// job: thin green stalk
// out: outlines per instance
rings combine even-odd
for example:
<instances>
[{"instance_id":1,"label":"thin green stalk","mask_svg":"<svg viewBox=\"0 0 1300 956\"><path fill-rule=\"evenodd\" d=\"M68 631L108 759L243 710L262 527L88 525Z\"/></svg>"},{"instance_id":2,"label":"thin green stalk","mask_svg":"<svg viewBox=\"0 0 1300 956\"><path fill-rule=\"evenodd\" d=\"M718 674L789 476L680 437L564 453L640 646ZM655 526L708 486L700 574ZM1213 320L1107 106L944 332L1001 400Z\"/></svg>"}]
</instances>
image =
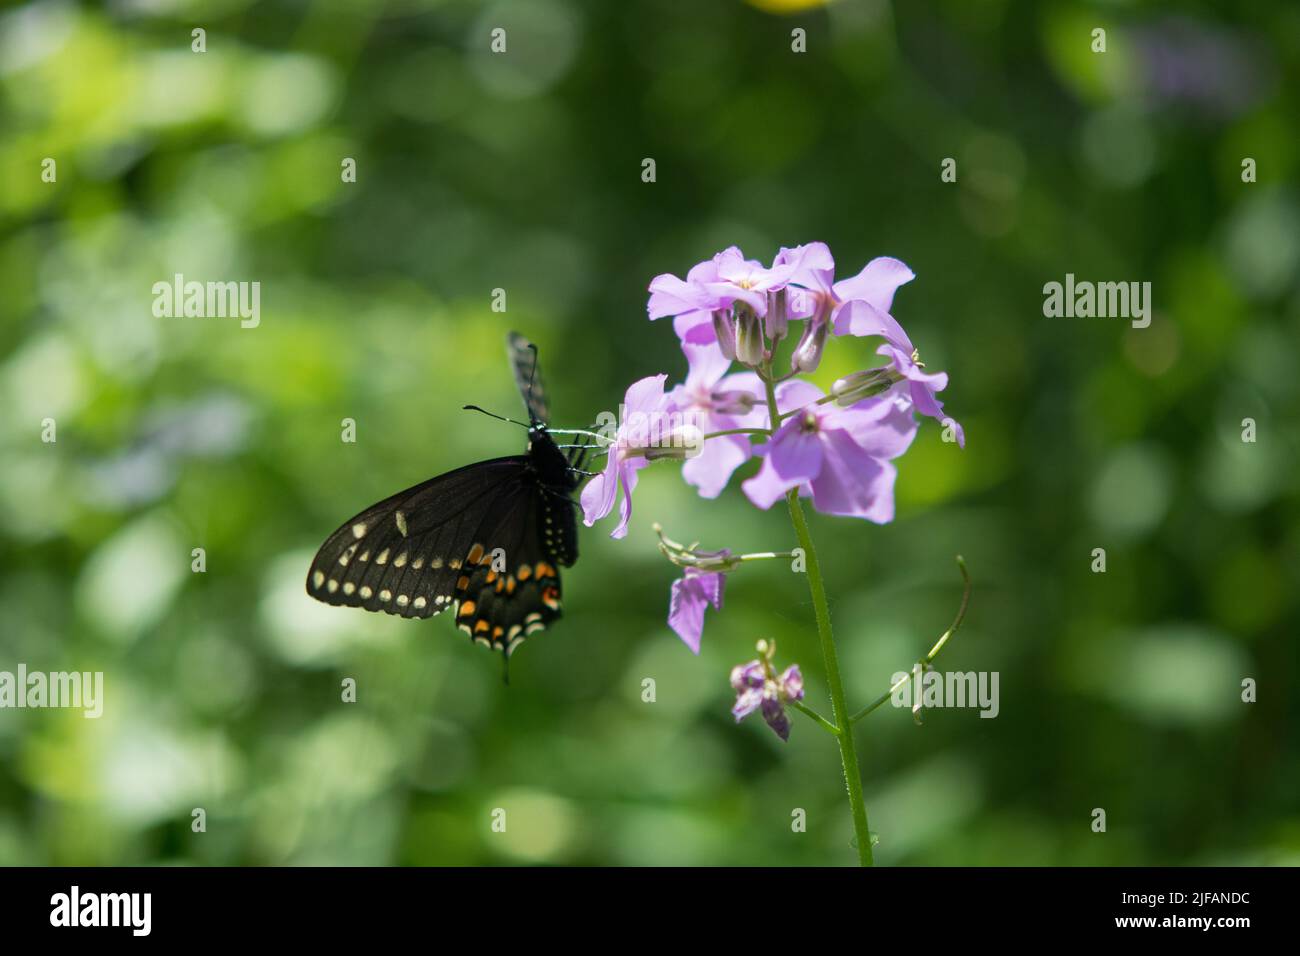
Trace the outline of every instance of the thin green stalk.
<instances>
[{"instance_id":1,"label":"thin green stalk","mask_svg":"<svg viewBox=\"0 0 1300 956\"><path fill-rule=\"evenodd\" d=\"M703 440L707 440L719 437L731 435L757 435L766 436L770 434L769 430L761 428L735 428L711 432L703 435Z\"/></svg>"},{"instance_id":2,"label":"thin green stalk","mask_svg":"<svg viewBox=\"0 0 1300 956\"><path fill-rule=\"evenodd\" d=\"M792 489L787 496L790 514L798 540L805 553L806 570L815 613L832 704L832 718L838 731L835 735L838 741L853 822L859 860L861 866L872 866L873 860L867 815L853 734L853 726L847 709L830 619L829 609L816 552L796 489Z\"/></svg>"},{"instance_id":3,"label":"thin green stalk","mask_svg":"<svg viewBox=\"0 0 1300 956\"><path fill-rule=\"evenodd\" d=\"M951 626L944 633L930 650L918 663L922 671L933 662L949 640L961 627L968 607L971 590L971 581L963 558L959 555L956 559L964 581L963 595L956 618ZM886 693L850 717L850 723L856 723L882 705L911 680L916 670L913 670L890 687Z\"/></svg>"},{"instance_id":4,"label":"thin green stalk","mask_svg":"<svg viewBox=\"0 0 1300 956\"><path fill-rule=\"evenodd\" d=\"M787 703L795 709L808 716L833 735L839 737L839 729L819 713L813 709L796 700L792 700Z\"/></svg>"}]
</instances>

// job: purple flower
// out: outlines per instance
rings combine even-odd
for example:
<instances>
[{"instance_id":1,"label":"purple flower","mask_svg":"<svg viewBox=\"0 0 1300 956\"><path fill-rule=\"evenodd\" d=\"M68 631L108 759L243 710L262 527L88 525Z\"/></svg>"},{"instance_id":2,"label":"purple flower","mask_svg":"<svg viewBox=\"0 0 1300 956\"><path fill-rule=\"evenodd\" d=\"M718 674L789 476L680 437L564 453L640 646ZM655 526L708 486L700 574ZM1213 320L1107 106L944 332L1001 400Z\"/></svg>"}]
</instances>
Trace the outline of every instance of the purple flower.
<instances>
[{"instance_id":1,"label":"purple flower","mask_svg":"<svg viewBox=\"0 0 1300 956\"><path fill-rule=\"evenodd\" d=\"M943 413L943 404L934 394L947 388L949 377L945 371L931 374L923 372L915 350L902 349L890 341L879 346L878 353L889 358L889 366L905 378L894 386L894 393L905 393L913 407L923 414L953 427L959 447L964 448L964 430L958 422ZM910 341L905 344L910 347Z\"/></svg>"},{"instance_id":2,"label":"purple flower","mask_svg":"<svg viewBox=\"0 0 1300 956\"><path fill-rule=\"evenodd\" d=\"M834 260L826 243L814 242L788 249L783 247L774 261L774 269L789 270L789 284L799 290L789 292L791 318L805 318L829 322L837 335L848 333L857 335L882 334L876 331L856 331L874 322L874 316L859 309L859 303L865 303L886 314L891 306L894 293L898 287L914 278L912 271L901 261L887 257L879 257L870 261L856 277L834 282Z\"/></svg>"},{"instance_id":3,"label":"purple flower","mask_svg":"<svg viewBox=\"0 0 1300 956\"><path fill-rule=\"evenodd\" d=\"M657 275L649 285L648 315L652 320L674 315L674 328L683 343L703 344L717 341L714 313L728 313L738 303L745 305L758 317L766 315L769 295L784 287L794 270L793 265L786 263L769 270L756 260L747 260L738 247L732 246L692 268L684 280L670 274Z\"/></svg>"},{"instance_id":4,"label":"purple flower","mask_svg":"<svg viewBox=\"0 0 1300 956\"><path fill-rule=\"evenodd\" d=\"M611 532L611 538L625 537L631 513L631 495L636 486L638 471L648 463L645 453L651 442L649 436L657 417L668 408L664 391L665 373L644 378L632 384L626 391L622 415L614 441L608 448L605 468L584 487L580 497L586 526L591 526L613 510L619 488L623 491L619 525Z\"/></svg>"},{"instance_id":5,"label":"purple flower","mask_svg":"<svg viewBox=\"0 0 1300 956\"><path fill-rule=\"evenodd\" d=\"M919 359L919 354L905 331L893 317L873 304L862 301L854 303L852 320L844 324L845 331L856 336L880 336L886 340L876 351L889 359L888 366L905 380L895 386L894 393L905 396L920 413L953 426L959 446L964 448L964 431L960 424L943 413L943 403L937 399L936 393L945 389L949 380L947 373L925 373ZM836 334L842 334L840 324L835 327Z\"/></svg>"},{"instance_id":6,"label":"purple flower","mask_svg":"<svg viewBox=\"0 0 1300 956\"><path fill-rule=\"evenodd\" d=\"M746 427L758 428L766 427L767 419L762 382L754 373L726 374L731 364L715 344L704 345L683 343L682 348L688 359L689 371L685 381L669 393L669 404L706 433ZM684 462L682 473L688 483L698 488L700 495L707 498L717 497L726 486L732 473L753 455L752 443L747 435L728 435L706 440L700 453Z\"/></svg>"},{"instance_id":7,"label":"purple flower","mask_svg":"<svg viewBox=\"0 0 1300 956\"><path fill-rule=\"evenodd\" d=\"M695 654L699 653L706 605L720 611L726 576L720 572L703 571L696 568L686 568L682 577L674 582L671 589L668 623L683 641Z\"/></svg>"},{"instance_id":8,"label":"purple flower","mask_svg":"<svg viewBox=\"0 0 1300 956\"><path fill-rule=\"evenodd\" d=\"M795 371L809 371L815 368L820 357L819 321L829 321L835 335L880 336L887 342L877 351L890 359L890 366L908 381L896 391L909 397L915 408L923 414L953 425L959 446L964 448L964 429L954 420L942 414L942 403L934 395L948 386L947 373L928 374L922 371L917 351L904 329L889 312L896 289L915 277L911 269L897 259L881 257L871 260L857 276L838 282L833 281L834 261L825 243L811 243L791 249L781 249L776 263L793 264L790 283L806 291L807 295L791 292L791 317L808 317L809 324L793 358Z\"/></svg>"},{"instance_id":9,"label":"purple flower","mask_svg":"<svg viewBox=\"0 0 1300 956\"><path fill-rule=\"evenodd\" d=\"M743 483L744 492L757 507L767 509L794 487L812 495L814 506L823 513L863 517L880 524L892 520L894 512L893 487L897 471L889 461L905 452L918 430L908 402L890 394L842 408L832 404L815 404L824 396L814 385L794 379L778 389L778 407L783 411L802 409L787 419L763 449L764 463L758 474Z\"/></svg>"},{"instance_id":10,"label":"purple flower","mask_svg":"<svg viewBox=\"0 0 1300 956\"><path fill-rule=\"evenodd\" d=\"M766 660L755 660L733 668L730 678L731 685L738 695L731 712L738 722L757 710L775 733L784 741L789 740L790 723L784 708L785 702L801 700L804 696L803 679L798 665L791 665L778 677L772 675L770 662Z\"/></svg>"}]
</instances>

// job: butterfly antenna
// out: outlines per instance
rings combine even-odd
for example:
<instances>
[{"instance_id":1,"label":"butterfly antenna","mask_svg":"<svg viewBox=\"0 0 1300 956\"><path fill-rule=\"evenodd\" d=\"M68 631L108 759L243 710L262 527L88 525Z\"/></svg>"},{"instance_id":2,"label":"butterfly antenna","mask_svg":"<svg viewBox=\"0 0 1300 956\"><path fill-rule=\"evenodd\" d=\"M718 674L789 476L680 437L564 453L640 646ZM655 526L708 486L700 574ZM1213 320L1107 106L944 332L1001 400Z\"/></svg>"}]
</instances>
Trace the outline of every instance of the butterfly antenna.
<instances>
[{"instance_id":1,"label":"butterfly antenna","mask_svg":"<svg viewBox=\"0 0 1300 956\"><path fill-rule=\"evenodd\" d=\"M511 419L486 410L476 405L471 404L463 406L463 410L474 410L499 420L531 429L532 426L526 423Z\"/></svg>"}]
</instances>

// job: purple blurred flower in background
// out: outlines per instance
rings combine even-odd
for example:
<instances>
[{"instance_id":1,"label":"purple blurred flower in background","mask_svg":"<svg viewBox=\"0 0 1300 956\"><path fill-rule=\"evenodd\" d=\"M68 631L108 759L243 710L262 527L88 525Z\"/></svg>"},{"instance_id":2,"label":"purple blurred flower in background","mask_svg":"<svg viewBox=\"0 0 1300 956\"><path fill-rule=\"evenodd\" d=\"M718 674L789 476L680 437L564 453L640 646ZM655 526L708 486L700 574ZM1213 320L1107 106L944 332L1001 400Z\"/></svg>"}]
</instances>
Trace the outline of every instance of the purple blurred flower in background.
<instances>
[{"instance_id":1,"label":"purple blurred flower in background","mask_svg":"<svg viewBox=\"0 0 1300 956\"><path fill-rule=\"evenodd\" d=\"M824 513L862 517L878 523L889 522L894 514L893 487L897 469L889 462L907 450L918 429L907 403L894 396L867 400L844 409L833 404L816 404L824 395L812 384L797 380L785 383L778 391L778 407L782 412L801 409L786 420L763 450L764 462L758 474L743 483L744 492L755 505L766 510L792 488L811 493L815 507Z\"/></svg>"},{"instance_id":2,"label":"purple blurred flower in background","mask_svg":"<svg viewBox=\"0 0 1300 956\"><path fill-rule=\"evenodd\" d=\"M604 470L589 481L580 496L586 526L590 526L612 512L620 486L623 492L619 523L610 536L617 539L625 536L631 513L631 495L637 484L637 473L648 463L644 453L647 445L647 424L657 414L668 410L664 388L666 373L644 378L632 384L625 393L623 416L613 443L609 446Z\"/></svg>"},{"instance_id":3,"label":"purple blurred flower in background","mask_svg":"<svg viewBox=\"0 0 1300 956\"><path fill-rule=\"evenodd\" d=\"M1143 24L1133 24L1128 31L1135 49L1140 83L1153 110L1168 110L1169 106L1187 105L1204 117L1218 121L1230 120L1250 110L1275 86L1278 69L1275 56L1268 44L1249 34L1232 28L1227 23L1202 21L1185 16L1165 16Z\"/></svg>"}]
</instances>

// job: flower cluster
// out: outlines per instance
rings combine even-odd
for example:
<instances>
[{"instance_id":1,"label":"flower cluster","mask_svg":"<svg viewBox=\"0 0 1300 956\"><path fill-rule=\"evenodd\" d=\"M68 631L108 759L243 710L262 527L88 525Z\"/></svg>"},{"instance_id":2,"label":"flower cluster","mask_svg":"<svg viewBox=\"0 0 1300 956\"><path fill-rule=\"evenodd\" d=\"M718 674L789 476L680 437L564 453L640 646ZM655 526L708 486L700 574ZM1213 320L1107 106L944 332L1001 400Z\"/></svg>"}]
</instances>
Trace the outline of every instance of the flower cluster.
<instances>
[{"instance_id":1,"label":"flower cluster","mask_svg":"<svg viewBox=\"0 0 1300 956\"><path fill-rule=\"evenodd\" d=\"M758 710L770 728L785 742L789 738L790 723L784 708L785 703L801 701L804 695L803 677L797 664L791 665L778 675L774 669L775 642L759 641L757 647L760 658L732 668L730 682L738 697L731 711L737 722Z\"/></svg>"},{"instance_id":2,"label":"flower cluster","mask_svg":"<svg viewBox=\"0 0 1300 956\"><path fill-rule=\"evenodd\" d=\"M836 281L833 256L824 242L781 249L768 267L732 247L691 268L685 278L665 273L649 283L648 318L671 318L688 367L684 381L669 389L663 374L643 378L629 386L618 422L604 433L606 464L582 491L581 504L588 527L620 507L612 538L626 535L639 471L655 458L683 459L682 475L705 499L719 496L737 470L757 458L758 470L740 484L744 495L764 511L792 492L809 499L819 512L887 523L894 517L895 460L907 450L918 431L918 415L941 421L961 448L966 440L961 426L946 415L937 394L948 385L948 374L927 372L912 341L891 312L896 291L915 277L910 268L895 258L874 258L856 275ZM669 626L698 654L706 607L720 610L726 575L746 560L778 554L733 556L728 551L702 552L661 538L661 551L685 571L672 587ZM781 700L797 700L803 689L796 667L789 682L747 664L733 672L739 717L759 707L783 739ZM828 393L804 377L818 370L828 341L843 336L877 338L882 363L835 380Z\"/></svg>"}]
</instances>

